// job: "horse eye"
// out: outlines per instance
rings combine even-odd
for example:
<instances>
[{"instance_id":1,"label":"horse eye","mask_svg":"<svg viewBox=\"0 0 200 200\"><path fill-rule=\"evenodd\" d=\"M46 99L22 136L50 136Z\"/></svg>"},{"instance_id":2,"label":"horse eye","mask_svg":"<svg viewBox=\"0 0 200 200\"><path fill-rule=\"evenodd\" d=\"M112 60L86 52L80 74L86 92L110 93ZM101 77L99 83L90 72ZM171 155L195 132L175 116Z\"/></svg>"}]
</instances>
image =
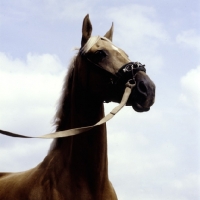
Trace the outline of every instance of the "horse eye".
<instances>
[{"instance_id":1,"label":"horse eye","mask_svg":"<svg viewBox=\"0 0 200 200\"><path fill-rule=\"evenodd\" d=\"M100 61L107 56L106 52L102 50L97 50L95 53L95 58L99 61Z\"/></svg>"}]
</instances>

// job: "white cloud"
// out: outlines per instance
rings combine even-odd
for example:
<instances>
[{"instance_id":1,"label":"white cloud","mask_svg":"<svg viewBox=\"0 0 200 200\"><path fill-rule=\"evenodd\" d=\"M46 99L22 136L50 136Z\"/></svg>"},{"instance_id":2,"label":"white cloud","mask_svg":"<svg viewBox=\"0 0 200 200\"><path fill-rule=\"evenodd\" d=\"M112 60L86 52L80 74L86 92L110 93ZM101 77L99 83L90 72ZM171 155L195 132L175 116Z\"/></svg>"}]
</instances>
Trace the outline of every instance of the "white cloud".
<instances>
[{"instance_id":1,"label":"white cloud","mask_svg":"<svg viewBox=\"0 0 200 200\"><path fill-rule=\"evenodd\" d=\"M198 51L196 52L200 52L200 35L195 31L197 30L192 29L191 30L183 31L182 33L178 34L178 37L177 35L176 40L178 44L182 44L194 49Z\"/></svg>"},{"instance_id":2,"label":"white cloud","mask_svg":"<svg viewBox=\"0 0 200 200\"><path fill-rule=\"evenodd\" d=\"M52 105L56 97L59 97L54 94L58 94L61 90L63 78L65 71L62 65L57 56L53 55L46 54L42 55L33 55L29 53L27 57L26 61L18 59L14 59L8 56L1 52L0 57L0 87L1 97L0 102L1 102L0 106L3 110L6 109L14 110L18 109L22 109L23 106L27 106L34 109L31 111L35 112L34 106L40 106L40 109L44 109L47 107ZM11 103L14 102L14 105Z\"/></svg>"},{"instance_id":3,"label":"white cloud","mask_svg":"<svg viewBox=\"0 0 200 200\"><path fill-rule=\"evenodd\" d=\"M63 67L58 57L55 55L46 54L40 55L29 53L27 54L26 61L21 60L18 58L13 58L9 55L4 54L6 53L0 52L0 69L1 71L12 72L23 73L30 74L36 73L40 74L47 73L59 73L62 69L63 71Z\"/></svg>"},{"instance_id":4,"label":"white cloud","mask_svg":"<svg viewBox=\"0 0 200 200\"><path fill-rule=\"evenodd\" d=\"M198 68L192 69L184 76L181 79L182 92L180 96L180 101L184 103L186 105L193 108L197 108L200 112L200 83L199 85L200 77L200 66L196 67Z\"/></svg>"},{"instance_id":5,"label":"white cloud","mask_svg":"<svg viewBox=\"0 0 200 200\"><path fill-rule=\"evenodd\" d=\"M178 179L175 179L170 182L170 186L174 189L174 191L181 196L181 195L186 197L186 199L191 199L191 198L194 194L197 198L200 194L199 190L200 188L200 175L196 173L192 173L192 172L183 176ZM186 191L189 191L187 194Z\"/></svg>"},{"instance_id":6,"label":"white cloud","mask_svg":"<svg viewBox=\"0 0 200 200\"><path fill-rule=\"evenodd\" d=\"M110 175L118 194L118 199L143 199L147 200L152 199L160 199L161 196L164 200L166 194L166 199L176 199L175 197L173 198L174 193L167 194L167 192L171 192L174 190L174 186L170 186L171 181L174 178L173 171L175 172L177 167L177 161L178 155L176 147L170 143L166 143L159 146L154 149L154 142L147 136L143 132L139 132L135 131L131 134L130 130L127 132L114 132L108 135L109 145L109 149L111 152L111 149L115 150L109 157L109 162L113 164L110 166ZM122 183L126 183L126 189L124 189ZM144 127L144 132L148 131Z\"/></svg>"},{"instance_id":7,"label":"white cloud","mask_svg":"<svg viewBox=\"0 0 200 200\"><path fill-rule=\"evenodd\" d=\"M19 59L15 59L3 53L0 53L0 112L0 123L1 129L15 132L21 134L37 136L43 134L48 133L53 131L52 124L52 120L55 113L56 103L60 95L64 76L67 70L62 65L60 61L56 55L44 54L43 55L27 54L26 60ZM4 153L0 154L1 169L5 171L18 171L25 170L34 166L40 162L44 157L49 147L51 140L28 140L11 138L4 136L0 136L0 151Z\"/></svg>"},{"instance_id":8,"label":"white cloud","mask_svg":"<svg viewBox=\"0 0 200 200\"><path fill-rule=\"evenodd\" d=\"M5 171L15 172L24 171L28 169L32 168L42 161L46 155L52 140L43 140L27 139L29 140L23 139L17 139L9 138L8 137L7 141L5 137L1 137L0 146L0 150L1 154L0 155L1 171ZM5 149L2 143L6 143Z\"/></svg>"},{"instance_id":9,"label":"white cloud","mask_svg":"<svg viewBox=\"0 0 200 200\"><path fill-rule=\"evenodd\" d=\"M156 200L156 194L155 194L165 181L166 177L166 171L172 171L176 167L177 149L172 143L165 141L161 141L157 144L155 133L152 133L156 130L152 127L159 125L158 127L164 127L165 121L165 117L163 113L154 109L146 113L137 113L130 107L124 107L108 124L108 136L109 158L109 168L110 176L118 195L118 199L148 199L150 194L151 198ZM111 105L106 105L106 112L111 109ZM122 182L126 184L126 189L122 186ZM157 177L161 177L157 180L152 177ZM129 193L125 192L129 190Z\"/></svg>"}]
</instances>

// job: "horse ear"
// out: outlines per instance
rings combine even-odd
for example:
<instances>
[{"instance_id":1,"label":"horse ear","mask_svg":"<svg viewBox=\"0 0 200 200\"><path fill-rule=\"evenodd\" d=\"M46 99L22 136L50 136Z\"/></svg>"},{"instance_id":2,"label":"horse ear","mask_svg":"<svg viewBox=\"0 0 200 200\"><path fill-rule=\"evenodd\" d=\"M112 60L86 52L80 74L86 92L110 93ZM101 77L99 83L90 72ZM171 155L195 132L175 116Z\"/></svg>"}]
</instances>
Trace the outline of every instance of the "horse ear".
<instances>
[{"instance_id":1,"label":"horse ear","mask_svg":"<svg viewBox=\"0 0 200 200\"><path fill-rule=\"evenodd\" d=\"M92 25L89 18L89 14L87 14L84 19L83 21L82 30L82 34L81 47L83 47L91 36L92 30Z\"/></svg>"},{"instance_id":2,"label":"horse ear","mask_svg":"<svg viewBox=\"0 0 200 200\"><path fill-rule=\"evenodd\" d=\"M112 23L110 30L103 36L105 37L112 41L114 28L114 24Z\"/></svg>"}]
</instances>

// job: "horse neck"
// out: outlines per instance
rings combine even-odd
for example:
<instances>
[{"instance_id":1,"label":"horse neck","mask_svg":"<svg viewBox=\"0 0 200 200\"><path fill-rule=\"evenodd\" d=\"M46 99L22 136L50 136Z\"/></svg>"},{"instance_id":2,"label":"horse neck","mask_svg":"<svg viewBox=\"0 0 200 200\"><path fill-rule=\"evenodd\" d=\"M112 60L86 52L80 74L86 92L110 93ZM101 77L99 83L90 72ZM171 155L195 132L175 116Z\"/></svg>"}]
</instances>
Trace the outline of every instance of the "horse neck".
<instances>
[{"instance_id":1,"label":"horse neck","mask_svg":"<svg viewBox=\"0 0 200 200\"><path fill-rule=\"evenodd\" d=\"M50 152L50 154L54 154L59 155L60 161L67 171L68 170L70 172L70 176L76 176L76 178L88 180L92 185L98 184L106 179L107 181L107 146L106 125L100 125L102 126L96 127L89 131L76 136L65 138L56 139L54 142L54 146ZM88 94L86 90L82 88L79 81L80 77L76 74L76 70L75 68L73 74L68 82L67 87L64 88L63 92L64 94L61 100L60 105L59 118L57 122L57 126L56 130L58 131L85 126L92 125L99 121L104 115L104 110L103 103L97 100L93 97ZM78 74L82 74L87 73L82 71Z\"/></svg>"}]
</instances>

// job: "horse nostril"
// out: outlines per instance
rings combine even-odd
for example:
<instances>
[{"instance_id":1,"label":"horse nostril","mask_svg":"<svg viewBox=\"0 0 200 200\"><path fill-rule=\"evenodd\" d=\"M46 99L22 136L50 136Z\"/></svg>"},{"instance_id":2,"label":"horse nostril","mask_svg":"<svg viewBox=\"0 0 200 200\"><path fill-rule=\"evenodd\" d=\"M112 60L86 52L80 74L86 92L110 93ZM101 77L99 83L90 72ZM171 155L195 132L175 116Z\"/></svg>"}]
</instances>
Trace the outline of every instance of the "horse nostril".
<instances>
[{"instance_id":1,"label":"horse nostril","mask_svg":"<svg viewBox=\"0 0 200 200\"><path fill-rule=\"evenodd\" d=\"M142 81L140 81L137 85L137 87L138 91L146 97L147 97L147 88L144 82Z\"/></svg>"}]
</instances>

